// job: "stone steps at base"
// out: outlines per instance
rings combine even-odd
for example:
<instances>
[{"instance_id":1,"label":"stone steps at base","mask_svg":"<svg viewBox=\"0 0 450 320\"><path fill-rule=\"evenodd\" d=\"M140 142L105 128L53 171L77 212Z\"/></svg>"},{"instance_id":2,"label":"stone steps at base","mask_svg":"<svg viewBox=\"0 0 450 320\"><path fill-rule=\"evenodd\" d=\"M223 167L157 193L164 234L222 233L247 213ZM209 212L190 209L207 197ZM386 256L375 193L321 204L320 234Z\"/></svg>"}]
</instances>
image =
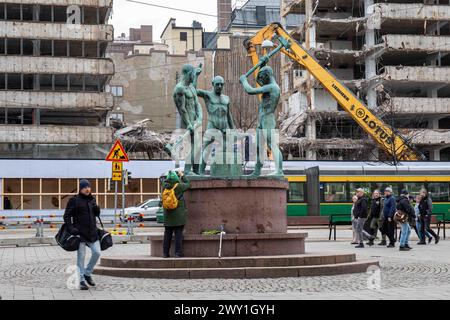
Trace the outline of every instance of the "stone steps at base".
<instances>
[{"instance_id":1,"label":"stone steps at base","mask_svg":"<svg viewBox=\"0 0 450 320\"><path fill-rule=\"evenodd\" d=\"M115 268L99 266L94 270L94 274L98 275L131 278L149 278L172 279L197 279L214 278L223 279L266 278L298 277L307 276L323 276L366 272L370 266L379 266L378 260L362 260L354 262L318 265L298 266L272 267L253 267L231 268L198 268L194 269L186 268L159 269L143 268Z\"/></svg>"},{"instance_id":2,"label":"stone steps at base","mask_svg":"<svg viewBox=\"0 0 450 320\"><path fill-rule=\"evenodd\" d=\"M356 255L353 253L334 254L336 253L323 253L319 254L308 254L298 255L276 256L244 257L203 258L198 257L194 258L166 259L148 256L136 256L102 257L100 264L102 267L137 269L143 268L150 269L194 269L217 268L221 269L230 268L257 267L284 267L297 266L320 265L324 265L340 263L348 263L356 261Z\"/></svg>"}]
</instances>

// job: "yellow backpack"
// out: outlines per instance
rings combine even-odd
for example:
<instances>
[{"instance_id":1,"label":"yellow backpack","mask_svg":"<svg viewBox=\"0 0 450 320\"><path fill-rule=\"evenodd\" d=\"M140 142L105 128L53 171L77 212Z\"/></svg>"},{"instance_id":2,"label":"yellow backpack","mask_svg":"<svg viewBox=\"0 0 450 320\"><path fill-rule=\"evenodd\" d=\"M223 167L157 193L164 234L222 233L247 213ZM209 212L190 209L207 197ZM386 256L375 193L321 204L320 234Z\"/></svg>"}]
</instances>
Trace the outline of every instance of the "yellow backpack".
<instances>
[{"instance_id":1,"label":"yellow backpack","mask_svg":"<svg viewBox=\"0 0 450 320\"><path fill-rule=\"evenodd\" d=\"M175 190L178 185L176 183L172 189L166 189L163 191L162 198L163 208L167 210L173 210L177 208L178 206L178 200L175 194Z\"/></svg>"}]
</instances>

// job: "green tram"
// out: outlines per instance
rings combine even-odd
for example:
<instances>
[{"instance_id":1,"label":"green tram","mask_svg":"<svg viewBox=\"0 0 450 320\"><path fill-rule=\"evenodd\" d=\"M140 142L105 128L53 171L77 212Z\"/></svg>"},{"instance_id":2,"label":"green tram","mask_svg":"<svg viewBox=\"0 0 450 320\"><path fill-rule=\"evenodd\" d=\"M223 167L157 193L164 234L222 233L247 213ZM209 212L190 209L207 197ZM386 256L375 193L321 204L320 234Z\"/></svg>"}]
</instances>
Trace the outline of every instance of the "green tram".
<instances>
[{"instance_id":1,"label":"green tram","mask_svg":"<svg viewBox=\"0 0 450 320\"><path fill-rule=\"evenodd\" d=\"M439 215L450 213L450 163L436 162L429 162L405 163L398 166L383 165L378 163L354 162L285 162L285 174L289 182L287 213L289 217L317 216L346 215L351 216L352 199L355 189L362 188L371 192L377 189L383 192L386 187L391 187L394 191L395 196L398 196L402 189L407 189L412 196L417 195L423 187L429 191L433 201L433 213Z\"/></svg>"}]
</instances>

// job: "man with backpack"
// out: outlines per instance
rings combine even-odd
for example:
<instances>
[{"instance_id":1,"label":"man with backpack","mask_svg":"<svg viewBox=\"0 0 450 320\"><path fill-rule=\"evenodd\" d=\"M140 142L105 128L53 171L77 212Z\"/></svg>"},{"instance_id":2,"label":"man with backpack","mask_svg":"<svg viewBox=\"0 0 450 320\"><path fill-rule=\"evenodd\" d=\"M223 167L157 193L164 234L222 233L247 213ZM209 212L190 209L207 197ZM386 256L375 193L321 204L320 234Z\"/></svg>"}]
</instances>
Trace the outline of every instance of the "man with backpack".
<instances>
[{"instance_id":1,"label":"man with backpack","mask_svg":"<svg viewBox=\"0 0 450 320\"><path fill-rule=\"evenodd\" d=\"M403 218L399 221L401 224L400 251L408 251L412 249L409 245L409 239L411 231L410 222L412 220L415 218L415 213L409 199L409 194L407 190L403 190L400 195L398 199L396 207L397 211L396 215Z\"/></svg>"},{"instance_id":2,"label":"man with backpack","mask_svg":"<svg viewBox=\"0 0 450 320\"><path fill-rule=\"evenodd\" d=\"M80 236L81 242L77 254L77 264L80 274L80 290L89 290L86 282L91 286L96 286L91 275L100 257L101 249L96 222L96 217L100 217L100 209L96 202L96 200L91 193L91 186L89 180L81 179L79 185L79 194L71 198L68 202L63 218L69 232L73 235ZM87 267L85 267L86 245L90 248L92 254Z\"/></svg>"},{"instance_id":3,"label":"man with backpack","mask_svg":"<svg viewBox=\"0 0 450 320\"><path fill-rule=\"evenodd\" d=\"M183 195L190 187L190 182L184 175L182 172L177 173L171 170L167 175L163 183L162 202L162 206L164 210L164 223L165 229L163 245L163 254L164 258L170 258L170 249L173 235L175 232L175 257L179 258L183 257L182 243L183 239L183 230L186 223L186 215L187 211Z\"/></svg>"}]
</instances>

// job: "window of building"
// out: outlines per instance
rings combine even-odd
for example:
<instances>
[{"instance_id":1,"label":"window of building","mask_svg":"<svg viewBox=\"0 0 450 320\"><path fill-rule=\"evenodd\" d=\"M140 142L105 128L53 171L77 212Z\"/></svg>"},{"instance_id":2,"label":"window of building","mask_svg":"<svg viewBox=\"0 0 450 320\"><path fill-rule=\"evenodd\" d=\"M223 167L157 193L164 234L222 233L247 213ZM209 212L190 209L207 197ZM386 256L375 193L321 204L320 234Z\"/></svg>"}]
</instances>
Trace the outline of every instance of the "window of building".
<instances>
[{"instance_id":1,"label":"window of building","mask_svg":"<svg viewBox=\"0 0 450 320\"><path fill-rule=\"evenodd\" d=\"M70 77L70 91L83 91L84 89L84 75L75 74L71 74Z\"/></svg>"},{"instance_id":2,"label":"window of building","mask_svg":"<svg viewBox=\"0 0 450 320\"><path fill-rule=\"evenodd\" d=\"M4 20L5 18L5 7L6 3L0 3L0 20Z\"/></svg>"},{"instance_id":3,"label":"window of building","mask_svg":"<svg viewBox=\"0 0 450 320\"><path fill-rule=\"evenodd\" d=\"M21 74L15 73L10 73L8 74L7 75L7 89L10 90L21 90L22 88L22 83Z\"/></svg>"},{"instance_id":4,"label":"window of building","mask_svg":"<svg viewBox=\"0 0 450 320\"><path fill-rule=\"evenodd\" d=\"M46 5L42 5L40 6L39 15L39 21L46 22L51 22L52 20L52 6Z\"/></svg>"},{"instance_id":5,"label":"window of building","mask_svg":"<svg viewBox=\"0 0 450 320\"><path fill-rule=\"evenodd\" d=\"M115 113L110 113L109 119L112 120L117 120L123 122L124 120L124 114L122 113L117 113L113 112Z\"/></svg>"},{"instance_id":6,"label":"window of building","mask_svg":"<svg viewBox=\"0 0 450 320\"><path fill-rule=\"evenodd\" d=\"M33 19L33 6L31 5L26 4L22 4L22 20L27 21L32 21Z\"/></svg>"},{"instance_id":7,"label":"window of building","mask_svg":"<svg viewBox=\"0 0 450 320\"><path fill-rule=\"evenodd\" d=\"M67 21L67 7L63 6L53 6L53 21L56 22L61 22L66 23Z\"/></svg>"},{"instance_id":8,"label":"window of building","mask_svg":"<svg viewBox=\"0 0 450 320\"><path fill-rule=\"evenodd\" d=\"M19 4L6 4L6 14L7 20L21 20L21 5Z\"/></svg>"},{"instance_id":9,"label":"window of building","mask_svg":"<svg viewBox=\"0 0 450 320\"><path fill-rule=\"evenodd\" d=\"M68 76L63 74L58 74L54 76L54 90L59 91L68 91Z\"/></svg>"},{"instance_id":10,"label":"window of building","mask_svg":"<svg viewBox=\"0 0 450 320\"><path fill-rule=\"evenodd\" d=\"M34 54L33 41L29 39L22 39L22 54L24 55L31 56Z\"/></svg>"},{"instance_id":11,"label":"window of building","mask_svg":"<svg viewBox=\"0 0 450 320\"><path fill-rule=\"evenodd\" d=\"M98 53L98 49L97 42L89 41L88 41L84 43L85 48L84 51L84 56L87 58L99 58Z\"/></svg>"},{"instance_id":12,"label":"window of building","mask_svg":"<svg viewBox=\"0 0 450 320\"><path fill-rule=\"evenodd\" d=\"M110 87L111 89L111 94L116 97L122 97L123 95L123 86L112 86Z\"/></svg>"},{"instance_id":13,"label":"window of building","mask_svg":"<svg viewBox=\"0 0 450 320\"><path fill-rule=\"evenodd\" d=\"M63 57L67 56L68 47L67 42L68 41L60 40L54 40L54 55L57 56Z\"/></svg>"},{"instance_id":14,"label":"window of building","mask_svg":"<svg viewBox=\"0 0 450 320\"><path fill-rule=\"evenodd\" d=\"M6 83L5 79L6 75L5 73L0 73L0 90L5 90L6 88Z\"/></svg>"},{"instance_id":15,"label":"window of building","mask_svg":"<svg viewBox=\"0 0 450 320\"><path fill-rule=\"evenodd\" d=\"M48 91L53 90L53 75L49 74L41 74L37 76L39 76L39 80L40 90L46 90Z\"/></svg>"},{"instance_id":16,"label":"window of building","mask_svg":"<svg viewBox=\"0 0 450 320\"><path fill-rule=\"evenodd\" d=\"M8 55L20 55L21 53L21 43L20 39L7 39L7 42L6 51Z\"/></svg>"},{"instance_id":17,"label":"window of building","mask_svg":"<svg viewBox=\"0 0 450 320\"><path fill-rule=\"evenodd\" d=\"M85 75L85 91L88 92L99 92L100 90L100 80L99 76L87 75Z\"/></svg>"},{"instance_id":18,"label":"window of building","mask_svg":"<svg viewBox=\"0 0 450 320\"><path fill-rule=\"evenodd\" d=\"M301 182L290 182L289 185L288 198L288 202L290 203L294 203L305 202L305 184Z\"/></svg>"},{"instance_id":19,"label":"window of building","mask_svg":"<svg viewBox=\"0 0 450 320\"><path fill-rule=\"evenodd\" d=\"M97 22L98 14L98 7L84 7L83 10L84 15L83 16L83 23L85 24L89 24L93 25L99 23Z\"/></svg>"},{"instance_id":20,"label":"window of building","mask_svg":"<svg viewBox=\"0 0 450 320\"><path fill-rule=\"evenodd\" d=\"M69 56L72 57L82 57L83 55L83 45L82 41L69 41L69 48L70 48L69 52Z\"/></svg>"},{"instance_id":21,"label":"window of building","mask_svg":"<svg viewBox=\"0 0 450 320\"><path fill-rule=\"evenodd\" d=\"M187 32L180 32L180 41L187 41Z\"/></svg>"},{"instance_id":22,"label":"window of building","mask_svg":"<svg viewBox=\"0 0 450 320\"><path fill-rule=\"evenodd\" d=\"M34 74L23 74L23 90L33 90L34 88Z\"/></svg>"},{"instance_id":23,"label":"window of building","mask_svg":"<svg viewBox=\"0 0 450 320\"><path fill-rule=\"evenodd\" d=\"M43 56L52 56L53 52L52 46L53 48L52 40L40 40L40 55Z\"/></svg>"},{"instance_id":24,"label":"window of building","mask_svg":"<svg viewBox=\"0 0 450 320\"><path fill-rule=\"evenodd\" d=\"M0 54L2 54L2 55L6 53L6 48L5 44L6 40L5 38L0 38ZM1 8L1 4L0 6Z\"/></svg>"}]
</instances>

